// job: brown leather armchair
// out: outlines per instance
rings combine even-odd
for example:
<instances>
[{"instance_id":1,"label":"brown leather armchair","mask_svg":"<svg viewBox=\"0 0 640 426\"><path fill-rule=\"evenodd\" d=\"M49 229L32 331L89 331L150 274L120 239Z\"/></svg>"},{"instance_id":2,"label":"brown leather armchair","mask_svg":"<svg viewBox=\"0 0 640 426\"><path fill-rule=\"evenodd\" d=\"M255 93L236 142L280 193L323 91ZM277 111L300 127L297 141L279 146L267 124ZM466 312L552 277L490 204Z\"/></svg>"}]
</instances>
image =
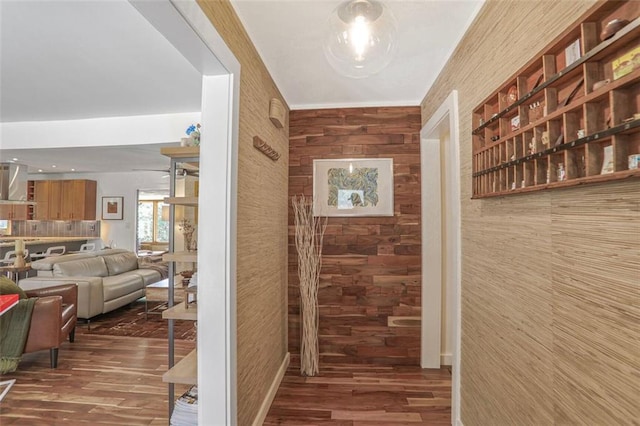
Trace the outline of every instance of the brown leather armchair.
<instances>
[{"instance_id":1,"label":"brown leather armchair","mask_svg":"<svg viewBox=\"0 0 640 426\"><path fill-rule=\"evenodd\" d=\"M26 291L27 297L39 297L34 306L27 341L23 352L28 353L46 349L50 349L50 356L51 368L57 368L58 348L68 335L70 343L74 341L75 327L77 320L77 284L66 284L57 286Z\"/></svg>"}]
</instances>

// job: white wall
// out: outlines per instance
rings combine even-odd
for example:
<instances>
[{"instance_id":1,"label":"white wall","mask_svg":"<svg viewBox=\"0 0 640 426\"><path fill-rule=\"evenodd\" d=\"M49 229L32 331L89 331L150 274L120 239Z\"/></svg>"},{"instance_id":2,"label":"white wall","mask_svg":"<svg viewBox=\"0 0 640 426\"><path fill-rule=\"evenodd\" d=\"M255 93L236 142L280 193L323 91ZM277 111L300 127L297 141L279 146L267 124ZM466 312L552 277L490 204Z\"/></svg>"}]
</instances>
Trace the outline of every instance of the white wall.
<instances>
[{"instance_id":1,"label":"white wall","mask_svg":"<svg viewBox=\"0 0 640 426\"><path fill-rule=\"evenodd\" d=\"M29 179L35 180L48 179L85 179L97 181L96 219L101 221L101 238L104 245L112 241L117 248L122 248L134 251L136 247L136 217L137 193L138 189L151 190L164 189L169 190L169 178L164 178L165 174L161 172L127 172L125 173L80 173L58 174L46 174L30 175ZM123 211L123 220L101 220L102 196L124 196ZM169 165L169 159L166 164Z\"/></svg>"}]
</instances>

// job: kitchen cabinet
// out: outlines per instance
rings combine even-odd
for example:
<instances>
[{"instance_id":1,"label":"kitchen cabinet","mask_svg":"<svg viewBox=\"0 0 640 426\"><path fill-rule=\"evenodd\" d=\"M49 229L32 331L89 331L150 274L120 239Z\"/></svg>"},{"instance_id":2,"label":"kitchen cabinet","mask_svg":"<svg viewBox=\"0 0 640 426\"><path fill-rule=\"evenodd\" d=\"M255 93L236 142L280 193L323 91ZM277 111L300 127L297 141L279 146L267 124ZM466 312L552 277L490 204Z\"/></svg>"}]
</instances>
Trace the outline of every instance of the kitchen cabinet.
<instances>
[{"instance_id":1,"label":"kitchen cabinet","mask_svg":"<svg viewBox=\"0 0 640 426\"><path fill-rule=\"evenodd\" d=\"M39 220L96 220L96 197L97 185L96 181L75 179L77 180L47 180L35 181L34 198L37 203L35 210L34 219Z\"/></svg>"},{"instance_id":2,"label":"kitchen cabinet","mask_svg":"<svg viewBox=\"0 0 640 426\"><path fill-rule=\"evenodd\" d=\"M49 207L50 187L51 181L45 180L40 180L38 181L33 181L34 188L33 199L36 203L34 208L33 219L36 220L49 220Z\"/></svg>"},{"instance_id":3,"label":"kitchen cabinet","mask_svg":"<svg viewBox=\"0 0 640 426\"><path fill-rule=\"evenodd\" d=\"M0 220L26 220L28 212L28 205L24 204L0 204Z\"/></svg>"},{"instance_id":4,"label":"kitchen cabinet","mask_svg":"<svg viewBox=\"0 0 640 426\"><path fill-rule=\"evenodd\" d=\"M61 207L63 220L96 220L96 181L86 180L64 180L62 183L62 203Z\"/></svg>"}]
</instances>

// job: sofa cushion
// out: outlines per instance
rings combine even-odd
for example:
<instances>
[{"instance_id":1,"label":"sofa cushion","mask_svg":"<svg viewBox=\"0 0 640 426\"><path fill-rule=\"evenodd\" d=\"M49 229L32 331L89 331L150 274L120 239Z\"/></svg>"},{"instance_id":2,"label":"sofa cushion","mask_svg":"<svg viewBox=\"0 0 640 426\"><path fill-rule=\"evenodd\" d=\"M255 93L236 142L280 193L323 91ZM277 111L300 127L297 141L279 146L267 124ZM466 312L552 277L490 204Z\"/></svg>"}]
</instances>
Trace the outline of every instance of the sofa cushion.
<instances>
[{"instance_id":1,"label":"sofa cushion","mask_svg":"<svg viewBox=\"0 0 640 426\"><path fill-rule=\"evenodd\" d=\"M55 264L53 268L53 277L70 277L74 276L97 277L104 277L108 276L108 271L105 262L102 257L93 257L91 258L83 259Z\"/></svg>"},{"instance_id":2,"label":"sofa cushion","mask_svg":"<svg viewBox=\"0 0 640 426\"><path fill-rule=\"evenodd\" d=\"M111 248L106 248L94 252L96 256L97 255L100 256L116 254L128 252L130 252L131 251L125 249Z\"/></svg>"},{"instance_id":3,"label":"sofa cushion","mask_svg":"<svg viewBox=\"0 0 640 426\"><path fill-rule=\"evenodd\" d=\"M104 300L105 302L128 294L144 288L142 279L139 275L126 273L118 275L105 277L103 279L103 288Z\"/></svg>"},{"instance_id":4,"label":"sofa cushion","mask_svg":"<svg viewBox=\"0 0 640 426\"><path fill-rule=\"evenodd\" d=\"M77 254L72 254L56 256L52 256L39 260L31 262L31 268L38 271L51 271L56 263L60 263L93 257L97 256L93 253L79 253Z\"/></svg>"},{"instance_id":5,"label":"sofa cushion","mask_svg":"<svg viewBox=\"0 0 640 426\"><path fill-rule=\"evenodd\" d=\"M110 255L106 255L102 257L107 267L109 277L137 269L138 267L138 258L134 253L130 252L121 253Z\"/></svg>"},{"instance_id":6,"label":"sofa cushion","mask_svg":"<svg viewBox=\"0 0 640 426\"><path fill-rule=\"evenodd\" d=\"M129 273L138 274L143 280L144 286L160 281L162 278L160 272L150 269L137 269Z\"/></svg>"}]
</instances>

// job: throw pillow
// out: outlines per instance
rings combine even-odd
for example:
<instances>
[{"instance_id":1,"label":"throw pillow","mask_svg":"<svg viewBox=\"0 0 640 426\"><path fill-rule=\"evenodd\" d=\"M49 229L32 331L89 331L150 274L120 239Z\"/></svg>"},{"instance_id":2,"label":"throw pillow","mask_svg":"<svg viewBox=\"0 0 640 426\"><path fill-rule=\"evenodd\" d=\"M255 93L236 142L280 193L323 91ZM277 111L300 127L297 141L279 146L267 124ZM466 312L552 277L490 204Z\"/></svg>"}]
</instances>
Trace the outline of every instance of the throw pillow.
<instances>
[{"instance_id":1,"label":"throw pillow","mask_svg":"<svg viewBox=\"0 0 640 426\"><path fill-rule=\"evenodd\" d=\"M0 276L0 295L14 294L18 294L20 299L27 299L26 293L14 282L8 278L4 276Z\"/></svg>"}]
</instances>

